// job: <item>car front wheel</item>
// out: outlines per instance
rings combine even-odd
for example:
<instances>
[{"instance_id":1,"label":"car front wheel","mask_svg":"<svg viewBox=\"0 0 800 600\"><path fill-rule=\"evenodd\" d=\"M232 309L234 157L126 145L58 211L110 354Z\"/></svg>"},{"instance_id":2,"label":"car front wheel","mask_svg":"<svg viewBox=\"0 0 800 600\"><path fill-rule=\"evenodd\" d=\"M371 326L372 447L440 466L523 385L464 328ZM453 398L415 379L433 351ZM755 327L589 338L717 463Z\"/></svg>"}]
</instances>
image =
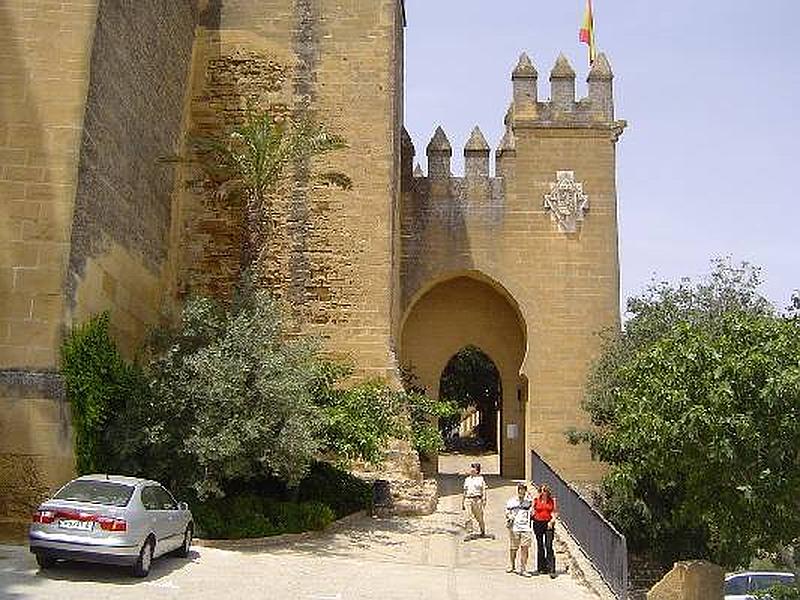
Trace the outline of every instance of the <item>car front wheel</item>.
<instances>
[{"instance_id":1,"label":"car front wheel","mask_svg":"<svg viewBox=\"0 0 800 600\"><path fill-rule=\"evenodd\" d=\"M56 565L56 560L52 557L44 554L37 554L35 555L38 566L42 570L51 568Z\"/></svg>"},{"instance_id":2,"label":"car front wheel","mask_svg":"<svg viewBox=\"0 0 800 600\"><path fill-rule=\"evenodd\" d=\"M178 556L184 558L188 557L190 553L193 536L193 529L190 523L185 530L182 546L177 549L176 554Z\"/></svg>"},{"instance_id":3,"label":"car front wheel","mask_svg":"<svg viewBox=\"0 0 800 600\"><path fill-rule=\"evenodd\" d=\"M133 575L136 577L146 577L149 573L153 557L153 543L152 538L148 538L144 543L140 552L137 560L132 569Z\"/></svg>"}]
</instances>

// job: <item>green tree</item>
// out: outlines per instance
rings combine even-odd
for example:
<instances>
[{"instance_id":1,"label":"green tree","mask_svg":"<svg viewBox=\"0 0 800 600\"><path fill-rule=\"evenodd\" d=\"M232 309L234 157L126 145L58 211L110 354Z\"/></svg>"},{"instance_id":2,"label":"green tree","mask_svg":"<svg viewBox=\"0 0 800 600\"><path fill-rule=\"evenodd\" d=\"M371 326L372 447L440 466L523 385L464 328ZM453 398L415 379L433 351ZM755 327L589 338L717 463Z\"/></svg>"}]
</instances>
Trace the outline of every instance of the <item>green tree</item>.
<instances>
[{"instance_id":1,"label":"green tree","mask_svg":"<svg viewBox=\"0 0 800 600\"><path fill-rule=\"evenodd\" d=\"M777 313L757 291L760 281L757 269L718 261L710 277L695 285L685 279L676 286L656 283L642 296L628 301L629 319L623 332L606 338L604 351L590 378L586 406L595 427L572 437L589 443L594 455L611 466L605 481L606 513L624 530L633 548L652 550L666 561L682 558L708 558L726 566L744 565L758 552L775 550L795 541L800 534L800 418L800 322Z\"/></svg>"},{"instance_id":2,"label":"green tree","mask_svg":"<svg viewBox=\"0 0 800 600\"><path fill-rule=\"evenodd\" d=\"M321 408L324 416L323 437L323 447L328 452L346 459L357 459L375 463L383 459L383 452L391 438L410 440L416 450L425 453L435 453L444 447L442 437L435 424L438 418L453 415L457 409L454 403L431 399L414 386L407 383L404 389L393 389L381 380L370 380L349 387L341 386L341 380L352 375L352 368L339 364L325 363L314 394L315 401Z\"/></svg>"},{"instance_id":3,"label":"green tree","mask_svg":"<svg viewBox=\"0 0 800 600\"><path fill-rule=\"evenodd\" d=\"M309 165L311 159L346 147L344 138L329 132L322 126L306 118L296 122L285 119L275 119L267 112L250 112L243 123L229 128L217 135L194 136L191 140L197 162L201 168L209 185L213 187L217 195L243 208L245 232L240 263L242 273L252 268L258 260L258 253L267 238L270 219L270 198L289 169L302 170L302 179L312 179L348 190L353 185L348 176L338 171L310 172Z\"/></svg>"},{"instance_id":4,"label":"green tree","mask_svg":"<svg viewBox=\"0 0 800 600\"><path fill-rule=\"evenodd\" d=\"M440 397L452 401L460 408L475 407L481 414L479 435L488 443L489 447L496 447L497 412L501 394L500 375L495 365L487 355L477 347L469 345L452 357L443 371L440 383ZM452 417L441 421L442 428L449 428L457 423L458 413Z\"/></svg>"}]
</instances>

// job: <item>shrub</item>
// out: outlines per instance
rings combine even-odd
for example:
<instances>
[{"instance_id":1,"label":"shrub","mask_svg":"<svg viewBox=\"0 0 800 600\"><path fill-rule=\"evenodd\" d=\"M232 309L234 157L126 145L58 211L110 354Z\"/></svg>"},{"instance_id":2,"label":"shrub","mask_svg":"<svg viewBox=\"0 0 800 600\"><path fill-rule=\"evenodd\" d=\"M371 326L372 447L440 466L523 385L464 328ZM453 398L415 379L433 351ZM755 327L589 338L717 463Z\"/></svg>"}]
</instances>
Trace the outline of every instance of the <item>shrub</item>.
<instances>
[{"instance_id":1,"label":"shrub","mask_svg":"<svg viewBox=\"0 0 800 600\"><path fill-rule=\"evenodd\" d=\"M453 401L433 399L422 393L413 390L405 393L405 401L409 409L411 420L411 440L416 450L423 454L434 454L444 449L444 443L441 432L437 424L439 419L446 419L458 413L458 406Z\"/></svg>"},{"instance_id":2,"label":"shrub","mask_svg":"<svg viewBox=\"0 0 800 600\"><path fill-rule=\"evenodd\" d=\"M160 480L180 495L200 499L257 492L261 496L303 498L333 503L335 514L344 515L367 505L369 493L361 482L322 466L300 491L288 492L300 483L314 459L322 454L332 459L379 461L390 438L413 439L417 447L430 452L442 446L435 422L445 404L431 401L422 395L392 389L381 381L368 381L345 389L338 384L353 371L349 368L323 361L310 338L285 336L281 314L266 292L245 292L228 308L202 297L187 302L177 327L155 331L147 354L151 357L143 369L123 361L108 334L108 315L101 315L75 331L64 345L64 372L73 406L82 472L103 470ZM349 492L343 497L334 488L344 486Z\"/></svg>"},{"instance_id":3,"label":"shrub","mask_svg":"<svg viewBox=\"0 0 800 600\"><path fill-rule=\"evenodd\" d=\"M353 372L345 366L326 362L322 367L314 392L315 402L321 407L325 421L323 429L323 448L339 457L377 462L383 457L383 451L391 438L404 439L411 441L415 449L424 453L435 453L444 447L442 436L436 425L438 419L448 417L457 413L456 403L431 399L416 385L411 374L404 374L405 389L397 390L390 388L384 381L372 380L347 388L339 387L339 381Z\"/></svg>"},{"instance_id":4,"label":"shrub","mask_svg":"<svg viewBox=\"0 0 800 600\"><path fill-rule=\"evenodd\" d=\"M789 586L785 585L776 585L763 590L756 591L754 594L755 598L766 600L800 600L800 587L793 585Z\"/></svg>"},{"instance_id":5,"label":"shrub","mask_svg":"<svg viewBox=\"0 0 800 600\"><path fill-rule=\"evenodd\" d=\"M193 506L192 510L198 530L198 534L209 538L226 539L237 539L272 536L287 533L299 533L307 531L322 530L333 522L336 516L330 507L320 502L294 502L282 501L250 494L244 495L209 499Z\"/></svg>"},{"instance_id":6,"label":"shrub","mask_svg":"<svg viewBox=\"0 0 800 600\"><path fill-rule=\"evenodd\" d=\"M390 389L385 383L378 381L368 381L346 389L337 387L338 380L349 374L349 370L336 365L326 364L314 394L315 403L320 407L324 421L322 429L323 450L343 459L360 459L370 462L378 462L382 457L382 453L391 437L403 437L407 435L407 417L402 395Z\"/></svg>"},{"instance_id":7,"label":"shrub","mask_svg":"<svg viewBox=\"0 0 800 600\"><path fill-rule=\"evenodd\" d=\"M303 501L308 501L324 503L334 511L337 519L370 507L372 500L372 489L371 485L343 470L329 464L320 462L314 465L298 487L298 500Z\"/></svg>"}]
</instances>

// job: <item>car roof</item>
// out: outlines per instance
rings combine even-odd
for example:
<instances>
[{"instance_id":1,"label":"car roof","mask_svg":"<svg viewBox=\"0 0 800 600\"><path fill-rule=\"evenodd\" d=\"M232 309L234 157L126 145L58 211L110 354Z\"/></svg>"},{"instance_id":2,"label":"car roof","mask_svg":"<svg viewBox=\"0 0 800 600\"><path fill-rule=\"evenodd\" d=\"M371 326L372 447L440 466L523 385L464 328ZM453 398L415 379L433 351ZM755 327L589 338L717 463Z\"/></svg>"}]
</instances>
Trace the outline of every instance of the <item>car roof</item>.
<instances>
[{"instance_id":1,"label":"car roof","mask_svg":"<svg viewBox=\"0 0 800 600\"><path fill-rule=\"evenodd\" d=\"M91 474L78 477L75 480L107 481L135 486L144 485L162 485L155 481L133 477L117 475L103 474Z\"/></svg>"},{"instance_id":2,"label":"car roof","mask_svg":"<svg viewBox=\"0 0 800 600\"><path fill-rule=\"evenodd\" d=\"M761 575L774 576L787 576L794 577L794 573L790 572L766 571L742 571L744 572L731 573L727 574L725 578L727 579L735 577L746 576L757 576Z\"/></svg>"}]
</instances>

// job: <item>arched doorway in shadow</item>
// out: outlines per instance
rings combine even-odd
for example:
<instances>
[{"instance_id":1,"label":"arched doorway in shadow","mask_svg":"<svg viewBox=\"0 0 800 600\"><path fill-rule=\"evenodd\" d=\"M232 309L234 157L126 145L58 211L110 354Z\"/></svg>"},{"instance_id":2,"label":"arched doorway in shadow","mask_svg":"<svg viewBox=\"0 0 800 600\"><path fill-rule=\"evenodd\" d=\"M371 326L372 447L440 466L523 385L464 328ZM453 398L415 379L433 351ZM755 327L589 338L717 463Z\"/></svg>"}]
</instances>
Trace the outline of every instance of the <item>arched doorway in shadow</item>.
<instances>
[{"instance_id":1,"label":"arched doorway in shadow","mask_svg":"<svg viewBox=\"0 0 800 600\"><path fill-rule=\"evenodd\" d=\"M448 450L471 452L497 452L499 448L498 417L502 399L502 384L499 371L489 356L477 347L470 345L458 351L448 362L440 378L439 397L457 403L459 410L458 414L441 422L440 429L444 436Z\"/></svg>"},{"instance_id":2,"label":"arched doorway in shadow","mask_svg":"<svg viewBox=\"0 0 800 600\"><path fill-rule=\"evenodd\" d=\"M500 454L500 472L506 478L525 478L525 445L528 389L527 379L520 371L527 349L526 326L515 300L503 286L479 272L467 272L434 283L417 295L406 311L402 322L399 348L401 363L416 379L431 397L439 397L442 375L453 357L466 347L475 347L491 359L498 371L500 384L498 449Z\"/></svg>"}]
</instances>

